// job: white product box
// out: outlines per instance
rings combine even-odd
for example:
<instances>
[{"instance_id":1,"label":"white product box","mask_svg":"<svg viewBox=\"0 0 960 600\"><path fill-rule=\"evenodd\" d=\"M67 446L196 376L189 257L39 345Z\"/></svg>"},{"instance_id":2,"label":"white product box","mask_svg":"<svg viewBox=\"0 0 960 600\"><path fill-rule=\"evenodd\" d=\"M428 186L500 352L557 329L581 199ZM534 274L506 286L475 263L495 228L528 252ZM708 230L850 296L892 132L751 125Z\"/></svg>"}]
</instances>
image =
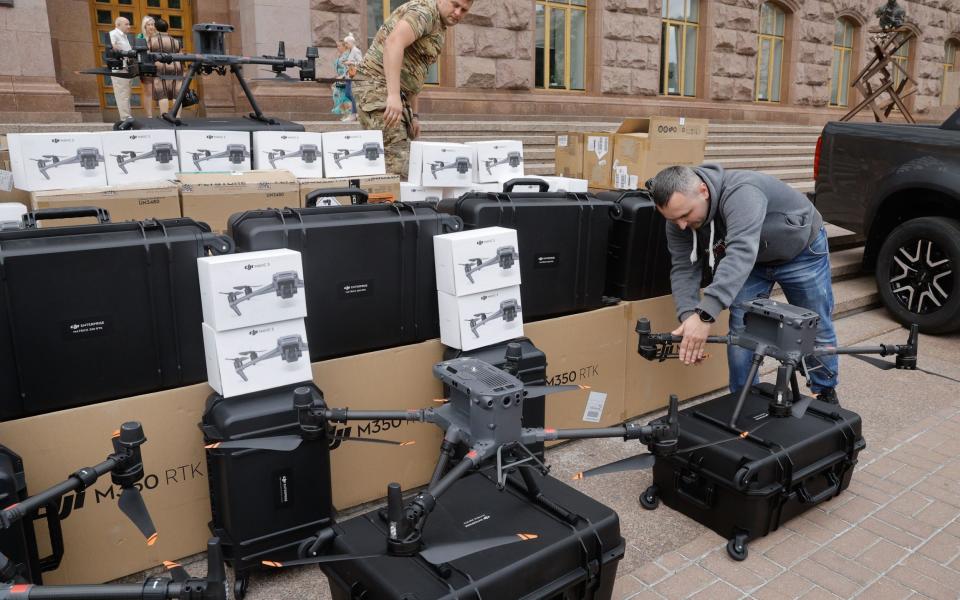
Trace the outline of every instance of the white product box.
<instances>
[{"instance_id":1,"label":"white product box","mask_svg":"<svg viewBox=\"0 0 960 600\"><path fill-rule=\"evenodd\" d=\"M14 187L26 191L39 191L108 185L102 143L102 133L29 133L8 135L11 169L14 175Z\"/></svg>"},{"instance_id":2,"label":"white product box","mask_svg":"<svg viewBox=\"0 0 960 600\"><path fill-rule=\"evenodd\" d=\"M287 169L299 178L316 178L323 177L322 133L311 132L255 131L253 135L253 168L257 170L276 169Z\"/></svg>"},{"instance_id":3,"label":"white product box","mask_svg":"<svg viewBox=\"0 0 960 600\"><path fill-rule=\"evenodd\" d=\"M342 132L322 132L322 138L324 171L326 178L349 177L386 174L386 168L382 132L378 130L362 130Z\"/></svg>"},{"instance_id":4,"label":"white product box","mask_svg":"<svg viewBox=\"0 0 960 600\"><path fill-rule=\"evenodd\" d=\"M539 175L527 177L529 179L537 179L546 182L549 186L547 191L552 192L588 193L588 181L584 179L580 179L556 176L543 176ZM513 188L513 192L539 192L540 188L535 185L518 185ZM508 182L509 178L501 180L500 184L502 185Z\"/></svg>"},{"instance_id":5,"label":"white product box","mask_svg":"<svg viewBox=\"0 0 960 600\"><path fill-rule=\"evenodd\" d=\"M477 159L474 166L474 180L478 182L495 183L503 179L510 179L524 176L523 149L522 141L504 140L502 141L491 141L467 142L477 151Z\"/></svg>"},{"instance_id":6,"label":"white product box","mask_svg":"<svg viewBox=\"0 0 960 600\"><path fill-rule=\"evenodd\" d=\"M311 366L304 319L291 320L219 332L206 323L202 325L209 385L226 398L312 380Z\"/></svg>"},{"instance_id":7,"label":"white product box","mask_svg":"<svg viewBox=\"0 0 960 600\"><path fill-rule=\"evenodd\" d=\"M444 194L445 188L433 187L425 187L415 184L405 182L401 182L401 202L407 202L430 201L438 201L444 198Z\"/></svg>"},{"instance_id":8,"label":"white product box","mask_svg":"<svg viewBox=\"0 0 960 600\"><path fill-rule=\"evenodd\" d=\"M453 144L433 142L411 142L408 182L430 187L465 187L473 183L473 169L476 162L476 150L471 146L464 144Z\"/></svg>"},{"instance_id":9,"label":"white product box","mask_svg":"<svg viewBox=\"0 0 960 600\"><path fill-rule=\"evenodd\" d=\"M250 132L234 131L194 130L177 129L176 133L180 152L181 172L192 172L245 171L252 169Z\"/></svg>"},{"instance_id":10,"label":"white product box","mask_svg":"<svg viewBox=\"0 0 960 600\"><path fill-rule=\"evenodd\" d=\"M463 296L455 296L438 291L438 300L441 336L441 342L448 346L464 350L472 350L523 336L523 326L520 285Z\"/></svg>"},{"instance_id":11,"label":"white product box","mask_svg":"<svg viewBox=\"0 0 960 600\"><path fill-rule=\"evenodd\" d=\"M500 227L488 227L434 236L434 252L437 287L438 291L457 296L463 296L517 285L521 283L517 230Z\"/></svg>"},{"instance_id":12,"label":"white product box","mask_svg":"<svg viewBox=\"0 0 960 600\"><path fill-rule=\"evenodd\" d=\"M301 254L287 248L199 258L197 261L204 322L218 332L261 324L300 318L307 316Z\"/></svg>"},{"instance_id":13,"label":"white product box","mask_svg":"<svg viewBox=\"0 0 960 600\"><path fill-rule=\"evenodd\" d=\"M449 187L443 189L443 198L458 198L464 194L469 193L484 193L488 192L497 193L502 192L503 188L502 184L498 183L472 183L467 186L461 187Z\"/></svg>"},{"instance_id":14,"label":"white product box","mask_svg":"<svg viewBox=\"0 0 960 600\"><path fill-rule=\"evenodd\" d=\"M180 160L175 129L155 130L110 131L102 134L104 156L106 160L107 178L109 185L134 184L175 179L180 169Z\"/></svg>"}]
</instances>

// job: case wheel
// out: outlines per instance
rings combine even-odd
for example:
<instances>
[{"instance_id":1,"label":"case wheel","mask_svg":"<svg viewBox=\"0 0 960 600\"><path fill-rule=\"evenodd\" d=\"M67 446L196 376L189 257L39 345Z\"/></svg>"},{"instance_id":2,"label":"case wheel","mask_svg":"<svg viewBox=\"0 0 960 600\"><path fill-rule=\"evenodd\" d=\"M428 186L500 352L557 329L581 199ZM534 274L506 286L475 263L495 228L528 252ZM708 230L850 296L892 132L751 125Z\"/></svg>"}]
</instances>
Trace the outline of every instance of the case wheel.
<instances>
[{"instance_id":1,"label":"case wheel","mask_svg":"<svg viewBox=\"0 0 960 600\"><path fill-rule=\"evenodd\" d=\"M657 490L655 486L650 486L640 495L639 500L642 507L647 510L655 510L659 505L660 501L657 495Z\"/></svg>"},{"instance_id":2,"label":"case wheel","mask_svg":"<svg viewBox=\"0 0 960 600\"><path fill-rule=\"evenodd\" d=\"M236 579L234 583L234 595L236 600L243 600L247 592L248 588L249 580L248 576L243 576Z\"/></svg>"},{"instance_id":3,"label":"case wheel","mask_svg":"<svg viewBox=\"0 0 960 600\"><path fill-rule=\"evenodd\" d=\"M746 559L748 555L748 550L746 544L746 535L738 535L730 540L729 539L727 544L726 549L730 557L737 561L742 561Z\"/></svg>"},{"instance_id":4,"label":"case wheel","mask_svg":"<svg viewBox=\"0 0 960 600\"><path fill-rule=\"evenodd\" d=\"M302 559L311 557L308 553L309 549L315 542L317 538L315 537L310 537L301 542L298 547L297 554L298 558Z\"/></svg>"}]
</instances>

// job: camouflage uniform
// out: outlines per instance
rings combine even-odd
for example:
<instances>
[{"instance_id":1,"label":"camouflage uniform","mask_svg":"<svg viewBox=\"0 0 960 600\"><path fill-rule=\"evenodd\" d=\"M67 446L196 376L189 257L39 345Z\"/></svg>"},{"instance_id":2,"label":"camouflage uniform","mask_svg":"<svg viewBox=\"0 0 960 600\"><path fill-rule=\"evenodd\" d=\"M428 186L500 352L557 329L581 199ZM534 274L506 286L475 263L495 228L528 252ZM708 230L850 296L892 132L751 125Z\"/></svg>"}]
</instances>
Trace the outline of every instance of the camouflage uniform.
<instances>
[{"instance_id":1,"label":"camouflage uniform","mask_svg":"<svg viewBox=\"0 0 960 600\"><path fill-rule=\"evenodd\" d=\"M386 164L388 173L399 174L404 181L408 176L409 148L412 126L412 111L407 97L419 94L426 79L429 67L437 61L445 42L446 26L438 11L436 0L412 0L397 8L386 20L378 32L359 67L353 86L359 121L365 129L379 129L383 131ZM401 20L406 21L416 36L416 40L405 50L400 77L401 98L404 106L403 116L400 123L390 128L384 127L384 113L387 97L387 86L383 63L383 51L385 40Z\"/></svg>"}]
</instances>

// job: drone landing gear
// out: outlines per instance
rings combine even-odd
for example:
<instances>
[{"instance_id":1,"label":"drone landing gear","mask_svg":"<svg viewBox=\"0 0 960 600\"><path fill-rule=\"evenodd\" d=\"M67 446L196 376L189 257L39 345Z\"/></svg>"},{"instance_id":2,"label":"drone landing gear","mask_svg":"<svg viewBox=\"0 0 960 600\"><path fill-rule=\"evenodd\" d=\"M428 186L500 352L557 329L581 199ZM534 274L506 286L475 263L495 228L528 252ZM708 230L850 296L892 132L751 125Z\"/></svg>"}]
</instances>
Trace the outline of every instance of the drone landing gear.
<instances>
[{"instance_id":1,"label":"drone landing gear","mask_svg":"<svg viewBox=\"0 0 960 600\"><path fill-rule=\"evenodd\" d=\"M516 469L520 468L522 476L527 473L522 468L535 468L545 475L549 474L550 468L546 465L523 444L518 442L510 444L505 444L497 448L497 485L500 490L504 489L508 475Z\"/></svg>"}]
</instances>

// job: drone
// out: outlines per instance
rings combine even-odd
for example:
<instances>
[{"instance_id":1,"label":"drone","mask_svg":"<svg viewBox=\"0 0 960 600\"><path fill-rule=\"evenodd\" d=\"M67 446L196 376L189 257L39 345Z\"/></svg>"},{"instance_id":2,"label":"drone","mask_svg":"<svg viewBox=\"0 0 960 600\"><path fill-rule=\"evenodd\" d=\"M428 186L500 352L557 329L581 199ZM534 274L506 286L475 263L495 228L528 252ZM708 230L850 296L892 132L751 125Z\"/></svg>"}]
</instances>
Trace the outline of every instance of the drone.
<instances>
[{"instance_id":1,"label":"drone","mask_svg":"<svg viewBox=\"0 0 960 600\"><path fill-rule=\"evenodd\" d=\"M296 271L286 271L273 274L271 283L255 290L250 286L235 286L233 292L220 292L226 296L230 307L238 316L242 316L237 304L273 292L280 298L289 299L296 295L298 288L303 288L305 284Z\"/></svg>"},{"instance_id":2,"label":"drone","mask_svg":"<svg viewBox=\"0 0 960 600\"><path fill-rule=\"evenodd\" d=\"M38 159L30 159L37 162L38 169L45 179L50 180L48 172L51 169L67 165L79 163L82 168L88 170L94 170L104 159L99 149L94 147L82 147L77 149L76 155L66 158L57 155L47 154Z\"/></svg>"},{"instance_id":3,"label":"drone","mask_svg":"<svg viewBox=\"0 0 960 600\"><path fill-rule=\"evenodd\" d=\"M453 162L447 163L443 161L435 161L431 163L430 168L434 179L437 179L437 173L444 170L455 169L460 174L466 174L471 168L471 161L466 157L456 157Z\"/></svg>"},{"instance_id":4,"label":"drone","mask_svg":"<svg viewBox=\"0 0 960 600\"><path fill-rule=\"evenodd\" d=\"M297 151L289 153L282 149L274 149L266 154L272 169L276 169L276 161L293 158L300 157L304 163L312 163L316 162L320 150L316 144L305 144L300 146Z\"/></svg>"},{"instance_id":5,"label":"drone","mask_svg":"<svg viewBox=\"0 0 960 600\"><path fill-rule=\"evenodd\" d=\"M119 154L115 156L119 167L124 174L128 174L126 165L137 161L149 158L155 158L156 162L163 164L167 164L172 161L176 152L175 146L169 142L159 142L153 144L150 151L139 155L133 151L123 151Z\"/></svg>"},{"instance_id":6,"label":"drone","mask_svg":"<svg viewBox=\"0 0 960 600\"><path fill-rule=\"evenodd\" d=\"M376 142L363 143L363 147L360 150L352 152L348 149L342 149L332 152L331 154L338 168L342 168L341 162L353 157L364 156L369 161L377 161L384 151L381 145Z\"/></svg>"},{"instance_id":7,"label":"drone","mask_svg":"<svg viewBox=\"0 0 960 600\"><path fill-rule=\"evenodd\" d=\"M474 317L465 321L469 323L471 331L477 339L479 336L478 328L491 321L501 318L506 322L513 322L522 310L517 299L508 299L501 302L498 310L492 314L488 315L485 313L475 313Z\"/></svg>"},{"instance_id":8,"label":"drone","mask_svg":"<svg viewBox=\"0 0 960 600\"><path fill-rule=\"evenodd\" d=\"M233 164L239 165L247 158L251 156L244 144L228 144L225 150L214 154L211 150L205 149L199 149L195 152L191 152L193 162L199 172L203 170L199 163L209 160L223 158L227 158Z\"/></svg>"},{"instance_id":9,"label":"drone","mask_svg":"<svg viewBox=\"0 0 960 600\"><path fill-rule=\"evenodd\" d=\"M466 276L471 283L475 283L473 278L473 274L488 266L499 264L501 269L509 269L513 267L518 258L518 254L513 246L504 246L498 248L495 256L489 259L474 258L463 264Z\"/></svg>"},{"instance_id":10,"label":"drone","mask_svg":"<svg viewBox=\"0 0 960 600\"><path fill-rule=\"evenodd\" d=\"M67 480L0 511L0 529L9 529L16 523L26 518L31 518L41 507L49 511L51 503L58 503L63 496L71 492L79 493L95 483L100 477L109 473L113 483L122 489L117 505L144 536L148 546L154 545L158 538L156 530L137 485L144 477L144 470L140 447L146 440L140 422L126 422L113 435L111 439L114 451L102 462L94 466L82 468L71 475ZM8 583L15 582L18 578L17 567L0 553L0 582ZM5 597L0 585L0 600Z\"/></svg>"},{"instance_id":11,"label":"drone","mask_svg":"<svg viewBox=\"0 0 960 600\"><path fill-rule=\"evenodd\" d=\"M298 361L309 348L299 333L278 338L276 347L266 352L254 351L246 351L240 352L238 357L225 359L232 363L237 373L244 382L248 381L245 370L261 362L280 356L284 362L291 363Z\"/></svg>"},{"instance_id":12,"label":"drone","mask_svg":"<svg viewBox=\"0 0 960 600\"><path fill-rule=\"evenodd\" d=\"M394 420L435 424L445 431L439 458L427 488L405 501L399 483L390 483L387 489L387 508L379 514L388 525L386 548L388 556L418 556L435 567L479 552L508 544L536 539L536 534L524 533L445 545L425 546L422 535L424 525L443 493L469 472L488 464L495 465L498 488L502 490L508 485L521 489L533 502L572 525L580 518L543 496L531 469L547 475L550 469L527 446L552 440L621 437L625 440L638 440L654 454L669 454L676 445L678 437L678 400L671 395L669 418L650 425L631 423L606 428L576 429L526 428L521 424L524 400L564 391L590 389L580 385L548 386L525 386L514 374L518 372L522 351L519 344L511 343L506 348L507 365L502 370L478 359L461 357L436 364L432 372L451 392L441 407L402 411L354 411L347 408L328 408L321 395L311 394L309 388L298 388L293 395L301 430L299 434L223 442L214 446L220 449L257 449L292 452L306 439L312 439L328 430L331 424L351 421ZM353 560L369 557L349 555L327 555L282 562L264 561L266 567L283 567ZM509 475L519 471L523 485Z\"/></svg>"},{"instance_id":13,"label":"drone","mask_svg":"<svg viewBox=\"0 0 960 600\"><path fill-rule=\"evenodd\" d=\"M522 154L516 150L508 153L504 159L498 159L494 157L490 158L485 161L485 166L488 174L492 175L492 169L503 164L507 164L512 168L517 168L523 160Z\"/></svg>"}]
</instances>

